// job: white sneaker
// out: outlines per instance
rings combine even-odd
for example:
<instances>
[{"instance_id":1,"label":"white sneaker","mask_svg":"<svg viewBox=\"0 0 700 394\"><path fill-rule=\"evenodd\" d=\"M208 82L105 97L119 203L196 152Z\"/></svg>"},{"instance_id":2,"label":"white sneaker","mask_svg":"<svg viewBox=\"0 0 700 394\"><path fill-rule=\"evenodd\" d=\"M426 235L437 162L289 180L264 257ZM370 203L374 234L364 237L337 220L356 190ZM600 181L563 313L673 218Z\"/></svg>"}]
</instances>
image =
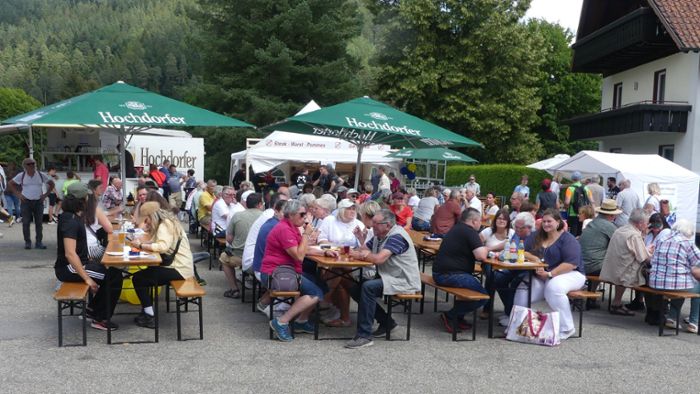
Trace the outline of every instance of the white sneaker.
<instances>
[{"instance_id":1,"label":"white sneaker","mask_svg":"<svg viewBox=\"0 0 700 394\"><path fill-rule=\"evenodd\" d=\"M270 306L269 305L263 306L261 302L258 302L256 306L256 309L264 315L269 317L269 310Z\"/></svg>"},{"instance_id":2,"label":"white sneaker","mask_svg":"<svg viewBox=\"0 0 700 394\"><path fill-rule=\"evenodd\" d=\"M507 327L510 320L510 317L507 315L500 315L498 319L498 323L500 326Z\"/></svg>"}]
</instances>

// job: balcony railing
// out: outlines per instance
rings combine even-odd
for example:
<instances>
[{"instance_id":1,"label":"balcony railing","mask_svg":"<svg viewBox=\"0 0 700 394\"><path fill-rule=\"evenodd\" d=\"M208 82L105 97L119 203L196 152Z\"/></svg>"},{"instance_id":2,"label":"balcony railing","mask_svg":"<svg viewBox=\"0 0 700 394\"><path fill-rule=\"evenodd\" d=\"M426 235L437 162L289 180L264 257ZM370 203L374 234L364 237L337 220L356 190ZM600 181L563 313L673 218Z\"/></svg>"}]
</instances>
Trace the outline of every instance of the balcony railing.
<instances>
[{"instance_id":1,"label":"balcony railing","mask_svg":"<svg viewBox=\"0 0 700 394\"><path fill-rule=\"evenodd\" d=\"M602 73L608 75L640 65L659 58L667 56L678 51L674 43L652 10L646 6L638 9L582 38L571 46L574 51L572 69L576 72Z\"/></svg>"},{"instance_id":2,"label":"balcony railing","mask_svg":"<svg viewBox=\"0 0 700 394\"><path fill-rule=\"evenodd\" d=\"M629 104L621 107L606 109L598 113L580 116L565 121L570 127L570 139L594 139L602 137L643 132L660 132L683 133L687 131L688 114L693 107L686 102L666 101L662 103L651 101L645 101Z\"/></svg>"}]
</instances>

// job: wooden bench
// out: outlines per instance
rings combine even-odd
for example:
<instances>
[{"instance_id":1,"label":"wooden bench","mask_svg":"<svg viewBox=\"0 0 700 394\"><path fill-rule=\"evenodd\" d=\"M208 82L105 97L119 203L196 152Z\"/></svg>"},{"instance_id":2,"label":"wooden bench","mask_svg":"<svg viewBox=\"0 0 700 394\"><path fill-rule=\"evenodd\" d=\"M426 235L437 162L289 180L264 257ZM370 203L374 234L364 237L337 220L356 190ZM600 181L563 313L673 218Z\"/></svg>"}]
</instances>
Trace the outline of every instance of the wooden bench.
<instances>
[{"instance_id":1,"label":"wooden bench","mask_svg":"<svg viewBox=\"0 0 700 394\"><path fill-rule=\"evenodd\" d=\"M572 304L574 308L579 310L579 323L578 338L582 337L583 312L586 306L586 301L589 299L596 299L601 298L602 294L596 291L579 290L577 291L572 291L567 294L568 298L574 302Z\"/></svg>"},{"instance_id":2,"label":"wooden bench","mask_svg":"<svg viewBox=\"0 0 700 394\"><path fill-rule=\"evenodd\" d=\"M73 316L75 307L81 308L82 322L82 344L70 344L65 346L87 346L87 318L86 314L87 298L89 287L86 283L80 282L62 282L60 288L54 293L53 298L57 301L58 309L58 343L59 347L63 347L63 316L67 316L62 313L66 309L70 309L69 316Z\"/></svg>"},{"instance_id":3,"label":"wooden bench","mask_svg":"<svg viewBox=\"0 0 700 394\"><path fill-rule=\"evenodd\" d=\"M406 335L405 341L410 341L411 318L412 314L412 305L414 301L418 301L423 299L423 293L416 293L414 294L398 294L386 297L387 299L387 320L385 323L385 327L389 328L389 323L391 320L392 310L394 306L400 305L404 306L404 312L408 311ZM386 340L391 341L391 329L386 329Z\"/></svg>"},{"instance_id":4,"label":"wooden bench","mask_svg":"<svg viewBox=\"0 0 700 394\"><path fill-rule=\"evenodd\" d=\"M700 298L700 294L691 292L655 289L645 286L632 287L633 290L655 296L660 297L662 302L659 308L659 327L658 332L660 337L664 335L665 319L665 311L668 302L675 299L687 299ZM675 335L679 335L680 315L676 320Z\"/></svg>"},{"instance_id":5,"label":"wooden bench","mask_svg":"<svg viewBox=\"0 0 700 394\"><path fill-rule=\"evenodd\" d=\"M423 313L425 294L425 285L435 288L434 301L434 312L437 312L437 300L438 290L445 292L449 295L453 295L454 301L478 301L491 299L488 295L469 289L449 287L441 286L437 285L431 275L424 273L420 273L421 281L421 293L423 297L421 301L420 313ZM476 339L477 310L473 310L472 327L472 342ZM455 319L452 323L452 340L457 341L458 322Z\"/></svg>"},{"instance_id":6,"label":"wooden bench","mask_svg":"<svg viewBox=\"0 0 700 394\"><path fill-rule=\"evenodd\" d=\"M170 282L170 286L174 289L176 300L177 332L177 337L178 341L182 341L181 317L181 307L185 306L185 312L188 312L188 305L191 304L198 305L199 333L199 339L203 340L203 322L202 297L207 294L194 277L183 280L174 280ZM183 340L197 339L195 338L187 338Z\"/></svg>"},{"instance_id":7,"label":"wooden bench","mask_svg":"<svg viewBox=\"0 0 700 394\"><path fill-rule=\"evenodd\" d=\"M285 291L269 290L269 294L271 298L271 302L269 308L269 321L271 322L274 317L274 313L275 305L285 303L291 306L296 298L301 296L301 291ZM269 338L270 340L274 339L274 335L272 327L273 326L269 326ZM318 323L316 323L315 330L315 339L317 339ZM294 323L290 322L290 329L293 336L293 324Z\"/></svg>"}]
</instances>

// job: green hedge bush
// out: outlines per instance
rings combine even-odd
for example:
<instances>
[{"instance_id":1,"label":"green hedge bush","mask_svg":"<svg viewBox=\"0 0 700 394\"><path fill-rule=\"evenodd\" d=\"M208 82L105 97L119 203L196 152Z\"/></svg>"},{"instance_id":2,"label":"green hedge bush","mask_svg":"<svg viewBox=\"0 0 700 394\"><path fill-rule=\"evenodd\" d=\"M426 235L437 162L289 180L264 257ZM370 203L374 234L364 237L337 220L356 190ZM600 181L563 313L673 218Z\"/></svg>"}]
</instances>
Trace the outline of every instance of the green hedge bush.
<instances>
[{"instance_id":1,"label":"green hedge bush","mask_svg":"<svg viewBox=\"0 0 700 394\"><path fill-rule=\"evenodd\" d=\"M504 164L487 164L485 165L456 165L448 166L446 178L446 184L450 186L463 185L468 181L470 175L474 173L477 182L480 186L482 196L489 192L493 192L498 196L504 196L507 201L512 193L515 186L519 184L521 176L525 174L529 176L530 200L534 202L534 198L541 189L540 186L541 181L546 178L551 178L551 175L545 171L528 168L522 165Z\"/></svg>"}]
</instances>

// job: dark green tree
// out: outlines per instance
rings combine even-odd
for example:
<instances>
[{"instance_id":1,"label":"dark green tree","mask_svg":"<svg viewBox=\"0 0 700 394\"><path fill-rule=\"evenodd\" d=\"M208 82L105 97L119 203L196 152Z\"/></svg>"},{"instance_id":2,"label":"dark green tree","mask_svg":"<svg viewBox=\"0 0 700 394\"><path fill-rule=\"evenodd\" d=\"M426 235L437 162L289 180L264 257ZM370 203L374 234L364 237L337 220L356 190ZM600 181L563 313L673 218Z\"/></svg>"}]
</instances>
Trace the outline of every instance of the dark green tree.
<instances>
[{"instance_id":1,"label":"dark green tree","mask_svg":"<svg viewBox=\"0 0 700 394\"><path fill-rule=\"evenodd\" d=\"M527 24L533 35L539 35L543 38L544 62L541 67L542 72L538 92L542 104L538 114L540 119L533 129L539 136L544 146L545 150L543 157L550 157L559 153L567 153L572 155L583 149L597 149L597 143L586 141L569 141L569 128L561 122L580 114L595 112L599 110L601 97L601 76L594 74L572 73L571 68L572 50L570 46L574 37L573 33L559 25L540 20L532 20Z\"/></svg>"},{"instance_id":2,"label":"dark green tree","mask_svg":"<svg viewBox=\"0 0 700 394\"><path fill-rule=\"evenodd\" d=\"M544 54L540 37L532 34L520 21L529 6L529 0L447 0L438 2L430 0L378 0L369 5L378 15L375 21L381 27L376 60L380 68L377 83L379 98L391 103L408 112L427 119L483 143L487 149L468 152L481 161L513 162L524 163L539 157L543 151L542 145L532 128L538 122L537 111L541 106L537 91L540 78L540 68Z\"/></svg>"},{"instance_id":3,"label":"dark green tree","mask_svg":"<svg viewBox=\"0 0 700 394\"><path fill-rule=\"evenodd\" d=\"M21 89L5 88L0 88L0 121L32 110L40 107L40 103ZM10 162L19 163L25 156L26 145L23 136L19 134L13 134L0 137L0 162Z\"/></svg>"}]
</instances>

